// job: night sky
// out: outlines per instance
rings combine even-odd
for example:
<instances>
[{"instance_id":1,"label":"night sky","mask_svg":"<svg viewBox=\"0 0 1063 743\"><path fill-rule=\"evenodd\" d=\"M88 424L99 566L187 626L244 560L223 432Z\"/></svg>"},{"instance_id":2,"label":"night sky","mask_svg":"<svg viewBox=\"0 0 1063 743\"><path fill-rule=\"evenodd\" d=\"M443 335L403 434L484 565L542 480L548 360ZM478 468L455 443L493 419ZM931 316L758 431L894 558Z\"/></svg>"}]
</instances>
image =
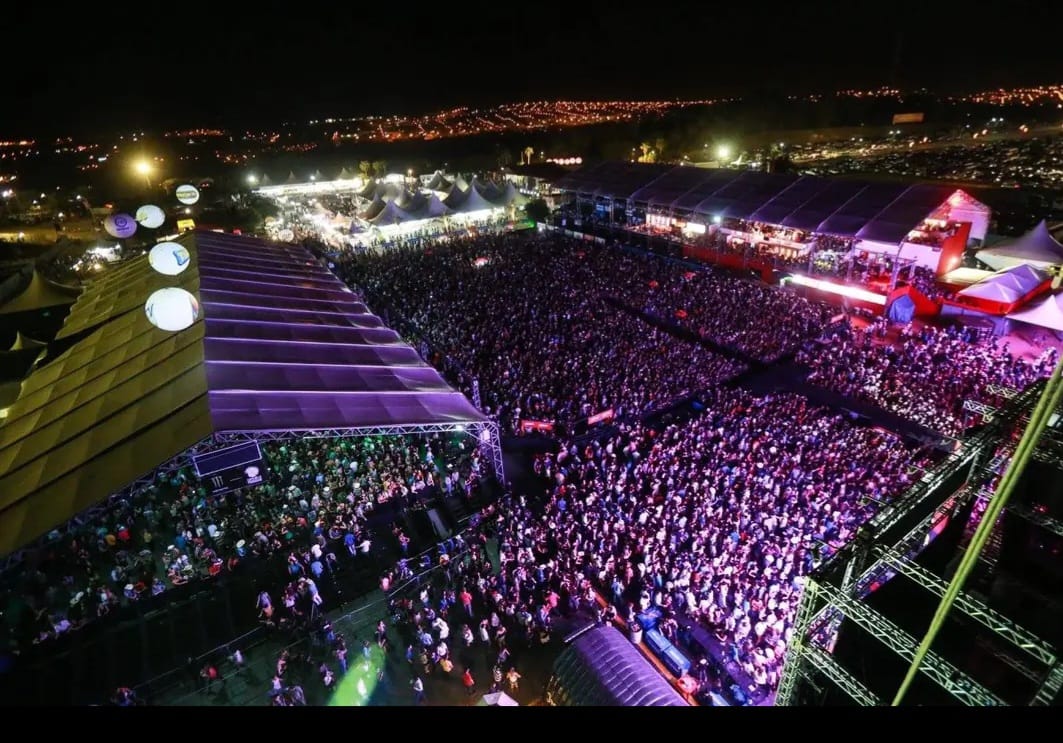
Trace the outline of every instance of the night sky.
<instances>
[{"instance_id":1,"label":"night sky","mask_svg":"<svg viewBox=\"0 0 1063 743\"><path fill-rule=\"evenodd\" d=\"M4 27L21 35L16 54L8 47L0 135L35 136L111 128L261 124L331 115L422 112L442 107L549 98L659 98L803 92L890 83L908 87L924 85L950 92L1015 84L1063 82L1063 54L1055 36L1063 15L1052 2L964 3L865 1L830 4L811 10L802 3L710 2L493 2L482 0L390 0L382 2L311 3L200 3L82 4L71 14L19 0L4 9Z\"/></svg>"}]
</instances>

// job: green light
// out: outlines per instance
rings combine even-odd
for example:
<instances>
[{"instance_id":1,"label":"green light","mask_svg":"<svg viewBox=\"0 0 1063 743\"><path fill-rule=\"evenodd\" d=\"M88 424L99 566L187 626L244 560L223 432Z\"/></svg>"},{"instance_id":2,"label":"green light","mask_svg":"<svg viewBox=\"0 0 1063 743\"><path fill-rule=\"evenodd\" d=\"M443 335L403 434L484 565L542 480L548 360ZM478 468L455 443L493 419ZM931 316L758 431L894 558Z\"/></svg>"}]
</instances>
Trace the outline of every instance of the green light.
<instances>
[{"instance_id":1,"label":"green light","mask_svg":"<svg viewBox=\"0 0 1063 743\"><path fill-rule=\"evenodd\" d=\"M384 661L374 658L368 661L363 658L359 657L356 662L349 665L347 674L340 678L329 701L327 706L365 706L370 704L372 696L377 684L377 673L382 668Z\"/></svg>"}]
</instances>

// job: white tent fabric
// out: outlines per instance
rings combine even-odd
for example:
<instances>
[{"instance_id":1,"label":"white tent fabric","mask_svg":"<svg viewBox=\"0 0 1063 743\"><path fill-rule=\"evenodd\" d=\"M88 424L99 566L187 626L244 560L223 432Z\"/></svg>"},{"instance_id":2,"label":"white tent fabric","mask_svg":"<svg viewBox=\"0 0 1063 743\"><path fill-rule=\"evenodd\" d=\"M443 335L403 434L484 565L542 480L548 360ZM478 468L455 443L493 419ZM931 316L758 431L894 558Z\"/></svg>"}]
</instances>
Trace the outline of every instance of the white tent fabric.
<instances>
[{"instance_id":1,"label":"white tent fabric","mask_svg":"<svg viewBox=\"0 0 1063 743\"><path fill-rule=\"evenodd\" d=\"M383 226L397 224L410 220L412 216L396 205L395 201L388 201L383 209L372 218L368 220L375 226Z\"/></svg>"},{"instance_id":2,"label":"white tent fabric","mask_svg":"<svg viewBox=\"0 0 1063 743\"><path fill-rule=\"evenodd\" d=\"M492 202L496 201L502 195L502 190L490 180L485 181L478 178L474 178L471 185L485 200Z\"/></svg>"},{"instance_id":3,"label":"white tent fabric","mask_svg":"<svg viewBox=\"0 0 1063 743\"><path fill-rule=\"evenodd\" d=\"M1063 331L1063 294L1054 294L1035 304L1020 311L1007 315L1007 319L1018 321L1058 331Z\"/></svg>"},{"instance_id":4,"label":"white tent fabric","mask_svg":"<svg viewBox=\"0 0 1063 743\"><path fill-rule=\"evenodd\" d=\"M986 280L961 291L958 295L966 297L994 301L1009 304L1018 301L1023 296L1012 287Z\"/></svg>"},{"instance_id":5,"label":"white tent fabric","mask_svg":"<svg viewBox=\"0 0 1063 743\"><path fill-rule=\"evenodd\" d=\"M1063 245L1053 237L1043 219L1038 225L1022 236L1012 241L979 251L975 256L981 261L992 268L998 270L1020 265L1031 265L1037 267L1044 267L1063 263Z\"/></svg>"},{"instance_id":6,"label":"white tent fabric","mask_svg":"<svg viewBox=\"0 0 1063 743\"><path fill-rule=\"evenodd\" d=\"M487 693L482 697L476 706L520 706L518 702L504 692Z\"/></svg>"},{"instance_id":7,"label":"white tent fabric","mask_svg":"<svg viewBox=\"0 0 1063 743\"><path fill-rule=\"evenodd\" d=\"M506 206L515 205L520 207L527 203L527 198L520 194L512 182L507 182L499 198L494 201L501 206Z\"/></svg>"},{"instance_id":8,"label":"white tent fabric","mask_svg":"<svg viewBox=\"0 0 1063 743\"><path fill-rule=\"evenodd\" d=\"M1029 265L1022 264L999 272L960 291L959 295L967 297L989 300L1007 303L1012 303L1020 300L1041 285L1049 277L1046 273Z\"/></svg>"},{"instance_id":9,"label":"white tent fabric","mask_svg":"<svg viewBox=\"0 0 1063 743\"><path fill-rule=\"evenodd\" d=\"M415 204L415 201L418 195L404 188L395 198L394 201L396 205L405 210L412 211L410 207L411 204Z\"/></svg>"},{"instance_id":10,"label":"white tent fabric","mask_svg":"<svg viewBox=\"0 0 1063 743\"><path fill-rule=\"evenodd\" d=\"M438 195L433 193L428 197L422 213L424 218L431 218L442 217L450 214L452 210L447 207L439 197Z\"/></svg>"},{"instance_id":11,"label":"white tent fabric","mask_svg":"<svg viewBox=\"0 0 1063 743\"><path fill-rule=\"evenodd\" d=\"M369 221L376 217L388 204L377 195L373 200L363 211L358 214L359 218Z\"/></svg>"},{"instance_id":12,"label":"white tent fabric","mask_svg":"<svg viewBox=\"0 0 1063 743\"><path fill-rule=\"evenodd\" d=\"M436 171L426 187L435 191L448 191L452 184L447 180L442 171Z\"/></svg>"},{"instance_id":13,"label":"white tent fabric","mask_svg":"<svg viewBox=\"0 0 1063 743\"><path fill-rule=\"evenodd\" d=\"M475 188L471 187L460 202L456 205L450 205L448 196L448 206L450 206L460 213L468 213L489 210L499 208L489 201Z\"/></svg>"},{"instance_id":14,"label":"white tent fabric","mask_svg":"<svg viewBox=\"0 0 1063 743\"><path fill-rule=\"evenodd\" d=\"M359 194L362 198L369 199L373 199L377 192L377 183L375 180L369 179Z\"/></svg>"}]
</instances>

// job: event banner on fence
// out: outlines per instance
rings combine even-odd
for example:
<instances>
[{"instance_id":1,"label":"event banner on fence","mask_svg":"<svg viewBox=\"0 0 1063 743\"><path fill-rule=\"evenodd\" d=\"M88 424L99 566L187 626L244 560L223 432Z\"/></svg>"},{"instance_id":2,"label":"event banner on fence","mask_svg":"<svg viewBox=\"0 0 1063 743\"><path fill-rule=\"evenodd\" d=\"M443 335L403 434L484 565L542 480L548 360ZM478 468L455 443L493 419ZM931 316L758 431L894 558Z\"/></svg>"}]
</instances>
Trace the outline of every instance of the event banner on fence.
<instances>
[{"instance_id":1,"label":"event banner on fence","mask_svg":"<svg viewBox=\"0 0 1063 743\"><path fill-rule=\"evenodd\" d=\"M522 420L520 422L520 429L524 432L536 431L547 432L551 432L554 427L552 423L544 421L528 420Z\"/></svg>"},{"instance_id":2,"label":"event banner on fence","mask_svg":"<svg viewBox=\"0 0 1063 743\"><path fill-rule=\"evenodd\" d=\"M613 409L608 409L587 418L587 422L588 426L603 422L609 421L613 419L615 414Z\"/></svg>"}]
</instances>

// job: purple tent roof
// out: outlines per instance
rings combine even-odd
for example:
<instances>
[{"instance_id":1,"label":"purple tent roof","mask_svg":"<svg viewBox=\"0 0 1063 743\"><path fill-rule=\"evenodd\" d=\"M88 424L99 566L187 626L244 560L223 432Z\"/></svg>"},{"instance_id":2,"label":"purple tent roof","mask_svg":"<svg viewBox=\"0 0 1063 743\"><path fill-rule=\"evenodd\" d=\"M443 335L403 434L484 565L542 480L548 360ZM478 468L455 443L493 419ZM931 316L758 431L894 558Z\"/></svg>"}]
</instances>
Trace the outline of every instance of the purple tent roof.
<instances>
[{"instance_id":1,"label":"purple tent roof","mask_svg":"<svg viewBox=\"0 0 1063 743\"><path fill-rule=\"evenodd\" d=\"M322 278L319 265L308 252L288 246L280 256L272 244L215 233L196 233L196 243L200 259L200 297L206 324L203 345L212 420L217 431L286 430L483 421L484 417L388 328L336 278ZM255 281L234 278L231 272L215 270L219 263L238 266L248 252L259 254L263 259L288 262L290 281L278 281L264 276Z\"/></svg>"}]
</instances>

